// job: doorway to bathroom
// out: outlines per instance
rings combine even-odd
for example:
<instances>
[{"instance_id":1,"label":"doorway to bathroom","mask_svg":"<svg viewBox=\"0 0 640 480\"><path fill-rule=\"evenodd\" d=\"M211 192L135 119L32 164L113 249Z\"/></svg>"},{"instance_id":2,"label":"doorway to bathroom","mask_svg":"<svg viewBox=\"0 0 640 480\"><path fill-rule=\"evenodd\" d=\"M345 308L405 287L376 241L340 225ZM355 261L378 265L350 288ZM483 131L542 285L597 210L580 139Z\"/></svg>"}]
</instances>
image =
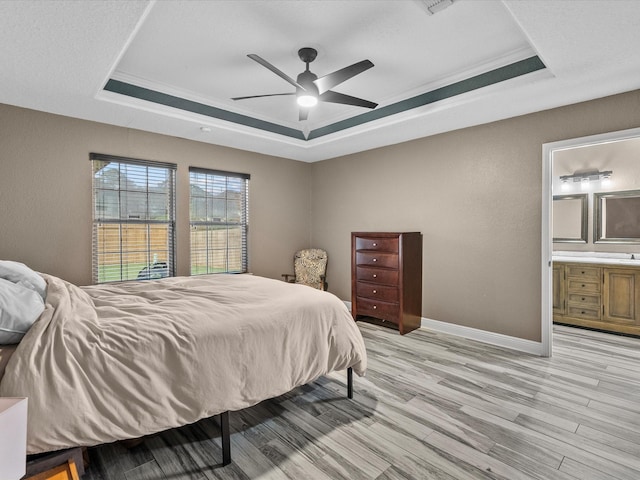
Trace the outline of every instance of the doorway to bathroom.
<instances>
[{"instance_id":1,"label":"doorway to bathroom","mask_svg":"<svg viewBox=\"0 0 640 480\"><path fill-rule=\"evenodd\" d=\"M630 334L640 334L640 163L640 128L566 140L543 145L542 260L542 354L552 355L553 322Z\"/></svg>"}]
</instances>

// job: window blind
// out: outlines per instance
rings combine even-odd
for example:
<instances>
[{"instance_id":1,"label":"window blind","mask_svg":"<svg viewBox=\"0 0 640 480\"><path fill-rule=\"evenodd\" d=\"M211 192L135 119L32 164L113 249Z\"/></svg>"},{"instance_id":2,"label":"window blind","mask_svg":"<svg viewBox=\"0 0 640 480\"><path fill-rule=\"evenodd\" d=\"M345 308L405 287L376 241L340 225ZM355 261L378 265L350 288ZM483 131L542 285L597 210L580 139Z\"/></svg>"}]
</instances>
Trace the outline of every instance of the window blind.
<instances>
[{"instance_id":1,"label":"window blind","mask_svg":"<svg viewBox=\"0 0 640 480\"><path fill-rule=\"evenodd\" d=\"M95 283L130 280L143 280L173 276L175 272L175 164L135 159L92 153L90 157L93 176L93 278Z\"/></svg>"},{"instance_id":2,"label":"window blind","mask_svg":"<svg viewBox=\"0 0 640 480\"><path fill-rule=\"evenodd\" d=\"M247 247L248 225L248 187L250 176L246 174L190 167L190 209L191 275L214 273L243 273L247 271L248 260Z\"/></svg>"}]
</instances>

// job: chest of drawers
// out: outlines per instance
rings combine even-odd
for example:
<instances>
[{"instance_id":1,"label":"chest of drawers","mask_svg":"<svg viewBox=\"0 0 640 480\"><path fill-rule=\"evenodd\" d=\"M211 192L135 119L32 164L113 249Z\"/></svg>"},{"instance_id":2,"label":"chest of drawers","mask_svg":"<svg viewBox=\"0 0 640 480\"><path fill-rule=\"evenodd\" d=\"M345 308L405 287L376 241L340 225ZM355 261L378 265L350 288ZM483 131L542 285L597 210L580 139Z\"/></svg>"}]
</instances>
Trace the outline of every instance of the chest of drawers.
<instances>
[{"instance_id":1,"label":"chest of drawers","mask_svg":"<svg viewBox=\"0 0 640 480\"><path fill-rule=\"evenodd\" d=\"M352 313L355 320L365 320L372 319L382 321L396 327L402 335L420 326L422 309L422 235L418 232L393 233L389 232L353 232L352 237Z\"/></svg>"}]
</instances>

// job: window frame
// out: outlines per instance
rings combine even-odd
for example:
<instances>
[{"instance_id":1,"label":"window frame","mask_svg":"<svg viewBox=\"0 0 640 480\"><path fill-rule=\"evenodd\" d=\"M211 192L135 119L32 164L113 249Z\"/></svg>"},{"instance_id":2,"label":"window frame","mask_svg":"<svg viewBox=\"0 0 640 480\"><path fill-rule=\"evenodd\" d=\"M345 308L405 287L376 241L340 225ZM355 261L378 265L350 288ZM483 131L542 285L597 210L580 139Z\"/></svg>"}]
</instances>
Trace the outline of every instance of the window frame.
<instances>
[{"instance_id":1,"label":"window frame","mask_svg":"<svg viewBox=\"0 0 640 480\"><path fill-rule=\"evenodd\" d=\"M95 153L90 153L89 157L92 171L92 279L95 284L132 281L140 280L137 278L125 278L126 264L124 257L129 252L123 249L123 227L131 225L147 225L146 251L137 251L138 255L146 253L147 258L146 267L151 269L154 264L151 260L153 253L151 236L148 228L154 225L165 225L167 229L167 246L166 250L167 256L166 267L160 269L157 275L150 273L147 279L152 279L176 275L176 176L177 164L172 163ZM117 189L98 188L96 180L96 161L143 167L147 167L145 189L141 191L122 189L120 183ZM157 168L166 169L168 184L166 194L168 195L167 220L154 220L149 218L149 195L155 195L150 190L148 168ZM126 196L131 192L146 194L146 208L147 218L123 218L123 206L122 195L124 191ZM100 251L98 230L99 226L104 224L119 225L119 239L120 245L117 251L110 252ZM100 191L105 192L110 190L118 193L118 218L111 218L97 215L98 209L97 198ZM118 279L101 280L100 269L100 255L120 255L120 273ZM118 182L122 181L119 175Z\"/></svg>"},{"instance_id":2,"label":"window frame","mask_svg":"<svg viewBox=\"0 0 640 480\"><path fill-rule=\"evenodd\" d=\"M226 273L247 273L249 260L248 251L249 223L249 186L250 174L197 167L189 167L189 218L190 240L190 275L194 276L207 274ZM211 177L224 177L226 183L231 179L239 179L243 180L242 194L242 209L241 220L239 223L229 222L227 216L224 221L202 220L192 220L192 210L194 203L192 188L194 184L192 174L204 175ZM207 236L206 247L203 251L206 252L206 271L199 273L194 271L194 257L196 254L194 247L193 235L198 227L213 227L227 228L227 234L231 228L240 226L242 232L241 245L241 270L230 270L229 267L230 248L228 242L225 249L226 253L225 261L226 269L222 270L216 269L210 269L209 254L211 250ZM228 206L229 196L224 196L225 204ZM206 200L213 198L210 194L202 197Z\"/></svg>"}]
</instances>

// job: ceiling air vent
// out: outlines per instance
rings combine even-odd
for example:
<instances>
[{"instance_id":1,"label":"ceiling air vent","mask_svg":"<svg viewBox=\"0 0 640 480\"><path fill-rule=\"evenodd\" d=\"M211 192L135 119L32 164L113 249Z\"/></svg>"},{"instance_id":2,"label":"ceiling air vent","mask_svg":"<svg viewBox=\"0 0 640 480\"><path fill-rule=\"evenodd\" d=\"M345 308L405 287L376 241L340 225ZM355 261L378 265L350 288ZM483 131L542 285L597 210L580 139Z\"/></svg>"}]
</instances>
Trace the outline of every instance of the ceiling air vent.
<instances>
[{"instance_id":1,"label":"ceiling air vent","mask_svg":"<svg viewBox=\"0 0 640 480\"><path fill-rule=\"evenodd\" d=\"M421 6L429 15L433 15L445 9L453 4L453 0L417 0Z\"/></svg>"}]
</instances>

